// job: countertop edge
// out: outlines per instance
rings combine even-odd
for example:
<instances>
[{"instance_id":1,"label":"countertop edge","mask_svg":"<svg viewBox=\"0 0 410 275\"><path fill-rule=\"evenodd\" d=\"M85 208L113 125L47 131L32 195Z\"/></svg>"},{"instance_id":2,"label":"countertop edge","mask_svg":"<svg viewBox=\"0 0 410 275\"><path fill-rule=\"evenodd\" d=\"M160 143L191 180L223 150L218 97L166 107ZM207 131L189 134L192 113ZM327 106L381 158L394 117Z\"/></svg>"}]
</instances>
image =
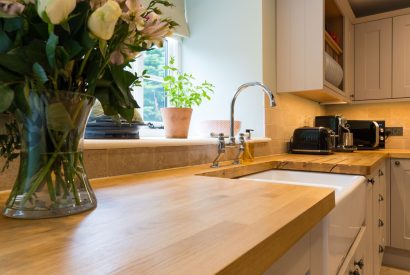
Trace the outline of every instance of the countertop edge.
<instances>
[{"instance_id":1,"label":"countertop edge","mask_svg":"<svg viewBox=\"0 0 410 275\"><path fill-rule=\"evenodd\" d=\"M245 275L254 274L261 274L264 272L281 257L306 234L318 224L335 206L335 193L333 191L314 205L308 209L302 214L284 226L278 231L273 234L267 239L256 246L219 272L216 274L223 275L236 275L241 274ZM250 262L258 262L257 267L249 265ZM289 232L297 232L297 234L289 234ZM286 247L283 243L283 240L286 240ZM281 246L277 246L278 242L282 244ZM303 227L299 226L303 223Z\"/></svg>"}]
</instances>

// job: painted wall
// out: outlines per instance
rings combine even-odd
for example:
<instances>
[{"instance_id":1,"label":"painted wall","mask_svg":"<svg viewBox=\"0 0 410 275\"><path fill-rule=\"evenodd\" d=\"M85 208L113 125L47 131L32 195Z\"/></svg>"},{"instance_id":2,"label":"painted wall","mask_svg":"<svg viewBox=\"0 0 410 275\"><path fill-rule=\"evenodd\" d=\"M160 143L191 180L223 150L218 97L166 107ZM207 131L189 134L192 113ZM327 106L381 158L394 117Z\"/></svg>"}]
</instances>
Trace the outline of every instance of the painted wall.
<instances>
[{"instance_id":1,"label":"painted wall","mask_svg":"<svg viewBox=\"0 0 410 275\"><path fill-rule=\"evenodd\" d=\"M229 119L231 99L239 86L245 82L256 81L262 81L263 77L262 34L262 0L205 0L187 0L186 4L188 21L190 30L190 37L183 40L183 55L182 66L184 71L192 73L201 81L208 80L216 86L215 94L210 102L206 102L200 107L195 109L193 116L192 133L195 133L195 127L200 121L210 119ZM236 102L236 119L243 121L242 131L248 128L255 129L255 136L264 136L264 112L263 93L257 89L251 89L242 93Z\"/></svg>"},{"instance_id":2,"label":"painted wall","mask_svg":"<svg viewBox=\"0 0 410 275\"><path fill-rule=\"evenodd\" d=\"M386 120L386 126L391 127L404 127L404 136L400 137L390 137L386 142L386 148L397 149L406 149L410 148L410 102L398 102L394 103L362 104L352 105L344 105L326 106L326 113L330 115L339 114L344 115L347 119L380 120Z\"/></svg>"}]
</instances>

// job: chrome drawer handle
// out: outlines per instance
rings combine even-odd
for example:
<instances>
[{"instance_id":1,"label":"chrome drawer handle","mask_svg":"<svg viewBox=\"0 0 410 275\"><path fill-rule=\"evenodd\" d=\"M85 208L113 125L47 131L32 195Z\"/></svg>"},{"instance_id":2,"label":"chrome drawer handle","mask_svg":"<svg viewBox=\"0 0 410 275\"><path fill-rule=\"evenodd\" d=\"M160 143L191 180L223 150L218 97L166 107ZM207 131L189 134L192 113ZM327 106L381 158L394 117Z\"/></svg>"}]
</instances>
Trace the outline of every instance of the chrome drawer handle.
<instances>
[{"instance_id":1,"label":"chrome drawer handle","mask_svg":"<svg viewBox=\"0 0 410 275\"><path fill-rule=\"evenodd\" d=\"M361 259L358 261L354 261L354 266L358 266L360 269L364 269L363 268L365 264L364 265L364 261L365 260Z\"/></svg>"}]
</instances>

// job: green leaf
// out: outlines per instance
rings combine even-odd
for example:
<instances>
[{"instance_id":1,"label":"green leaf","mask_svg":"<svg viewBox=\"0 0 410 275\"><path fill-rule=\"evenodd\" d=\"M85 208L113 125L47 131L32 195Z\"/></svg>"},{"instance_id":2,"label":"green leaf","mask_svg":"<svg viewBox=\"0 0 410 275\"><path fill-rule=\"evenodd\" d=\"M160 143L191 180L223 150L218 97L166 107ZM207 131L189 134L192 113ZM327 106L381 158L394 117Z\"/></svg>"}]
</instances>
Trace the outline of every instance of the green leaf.
<instances>
[{"instance_id":1,"label":"green leaf","mask_svg":"<svg viewBox=\"0 0 410 275\"><path fill-rule=\"evenodd\" d=\"M15 87L15 102L16 106L19 110L25 114L29 114L30 112L30 107L28 102L28 98L29 94L30 91L28 86L18 85L20 86Z\"/></svg>"},{"instance_id":2,"label":"green leaf","mask_svg":"<svg viewBox=\"0 0 410 275\"><path fill-rule=\"evenodd\" d=\"M10 88L7 86L3 84L0 84L0 99L1 97L0 104L0 113L7 111L11 105L14 99L14 91Z\"/></svg>"},{"instance_id":3,"label":"green leaf","mask_svg":"<svg viewBox=\"0 0 410 275\"><path fill-rule=\"evenodd\" d=\"M102 61L101 60L101 56L98 52L97 50L94 50L90 56L89 60L91 60L94 62L89 62L86 73L86 82L88 83L88 87L87 87L89 95L93 95L96 85L98 79L98 75Z\"/></svg>"},{"instance_id":4,"label":"green leaf","mask_svg":"<svg viewBox=\"0 0 410 275\"><path fill-rule=\"evenodd\" d=\"M70 30L72 35L76 35L83 27L87 25L88 15L89 15L90 7L89 3L84 1L80 1L82 2L78 2L75 9L72 13L73 17L72 15L69 19L68 22L70 26Z\"/></svg>"},{"instance_id":5,"label":"green leaf","mask_svg":"<svg viewBox=\"0 0 410 275\"><path fill-rule=\"evenodd\" d=\"M5 69L0 66L0 82L5 82L3 83L18 81L23 81L25 77L19 76Z\"/></svg>"},{"instance_id":6,"label":"green leaf","mask_svg":"<svg viewBox=\"0 0 410 275\"><path fill-rule=\"evenodd\" d=\"M12 42L8 36L4 31L0 31L0 53L3 53L8 52L12 45Z\"/></svg>"},{"instance_id":7,"label":"green leaf","mask_svg":"<svg viewBox=\"0 0 410 275\"><path fill-rule=\"evenodd\" d=\"M75 127L70 115L65 107L61 102L56 102L58 103L53 103L48 105L46 112L47 120L47 125L49 129L60 132L65 132L74 129Z\"/></svg>"},{"instance_id":8,"label":"green leaf","mask_svg":"<svg viewBox=\"0 0 410 275\"><path fill-rule=\"evenodd\" d=\"M117 93L119 92L125 103L128 108L132 107L133 108L139 108L139 106L132 95L130 91L130 89L133 84L138 78L137 76L132 73L125 70L124 71L124 66L111 66L110 69L111 74L114 81L116 85L116 87L112 87L112 91L116 92L117 99L120 95Z\"/></svg>"},{"instance_id":9,"label":"green leaf","mask_svg":"<svg viewBox=\"0 0 410 275\"><path fill-rule=\"evenodd\" d=\"M68 53L67 52L64 48L65 47L58 46L56 49L56 55L57 67L65 68L65 67L69 61L70 58Z\"/></svg>"},{"instance_id":10,"label":"green leaf","mask_svg":"<svg viewBox=\"0 0 410 275\"><path fill-rule=\"evenodd\" d=\"M4 30L7 32L13 32L19 30L23 27L23 18L21 17L16 17L12 18L4 20Z\"/></svg>"},{"instance_id":11,"label":"green leaf","mask_svg":"<svg viewBox=\"0 0 410 275\"><path fill-rule=\"evenodd\" d=\"M66 32L70 33L70 24L69 26L68 22L62 22L60 25Z\"/></svg>"},{"instance_id":12,"label":"green leaf","mask_svg":"<svg viewBox=\"0 0 410 275\"><path fill-rule=\"evenodd\" d=\"M33 64L36 62L40 64L45 68L46 64L48 67L45 51L45 43L41 41L37 40L33 40L27 45L23 47L13 49L7 53L0 53L0 67L1 67L22 76L26 75L31 74Z\"/></svg>"},{"instance_id":13,"label":"green leaf","mask_svg":"<svg viewBox=\"0 0 410 275\"><path fill-rule=\"evenodd\" d=\"M103 40L100 39L99 42L99 48L102 55L104 56L106 55L107 45L107 41Z\"/></svg>"},{"instance_id":14,"label":"green leaf","mask_svg":"<svg viewBox=\"0 0 410 275\"><path fill-rule=\"evenodd\" d=\"M118 109L118 113L125 119L130 123L131 123L134 116L135 109L133 108L123 108L119 107Z\"/></svg>"},{"instance_id":15,"label":"green leaf","mask_svg":"<svg viewBox=\"0 0 410 275\"><path fill-rule=\"evenodd\" d=\"M67 52L69 57L69 59L73 59L76 55L80 54L83 48L81 46L76 40L70 39L66 39L68 40L63 40L62 43L63 46Z\"/></svg>"},{"instance_id":16,"label":"green leaf","mask_svg":"<svg viewBox=\"0 0 410 275\"><path fill-rule=\"evenodd\" d=\"M101 88L97 90L96 89L95 96L101 104L102 108L103 106L104 114L108 116L113 116L118 114L118 112L113 105L112 103L111 105L110 93L109 89L105 89Z\"/></svg>"},{"instance_id":17,"label":"green leaf","mask_svg":"<svg viewBox=\"0 0 410 275\"><path fill-rule=\"evenodd\" d=\"M48 78L46 73L43 67L38 63L34 63L32 68L35 75L41 82L42 83L44 83L48 81Z\"/></svg>"},{"instance_id":18,"label":"green leaf","mask_svg":"<svg viewBox=\"0 0 410 275\"><path fill-rule=\"evenodd\" d=\"M46 50L48 62L52 68L54 68L56 64L56 49L59 39L53 32L50 32L48 41L47 42L46 46Z\"/></svg>"}]
</instances>

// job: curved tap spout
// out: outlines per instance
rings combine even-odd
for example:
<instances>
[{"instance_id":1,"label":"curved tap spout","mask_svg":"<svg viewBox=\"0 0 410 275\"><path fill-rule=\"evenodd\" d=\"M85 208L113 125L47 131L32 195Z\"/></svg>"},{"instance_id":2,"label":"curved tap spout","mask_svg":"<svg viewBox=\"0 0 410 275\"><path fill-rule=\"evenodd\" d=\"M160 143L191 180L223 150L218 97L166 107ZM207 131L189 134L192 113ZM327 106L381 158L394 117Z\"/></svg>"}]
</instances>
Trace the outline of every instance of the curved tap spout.
<instances>
[{"instance_id":1,"label":"curved tap spout","mask_svg":"<svg viewBox=\"0 0 410 275\"><path fill-rule=\"evenodd\" d=\"M267 94L270 101L270 106L275 108L276 104L276 103L274 95L272 91L264 84L260 82L249 82L251 83L246 83L240 86L234 96L231 103L231 107L230 126L230 144L235 144L234 127L234 109L236 100L239 94L244 90L250 87L257 86L261 87L263 91Z\"/></svg>"}]
</instances>

